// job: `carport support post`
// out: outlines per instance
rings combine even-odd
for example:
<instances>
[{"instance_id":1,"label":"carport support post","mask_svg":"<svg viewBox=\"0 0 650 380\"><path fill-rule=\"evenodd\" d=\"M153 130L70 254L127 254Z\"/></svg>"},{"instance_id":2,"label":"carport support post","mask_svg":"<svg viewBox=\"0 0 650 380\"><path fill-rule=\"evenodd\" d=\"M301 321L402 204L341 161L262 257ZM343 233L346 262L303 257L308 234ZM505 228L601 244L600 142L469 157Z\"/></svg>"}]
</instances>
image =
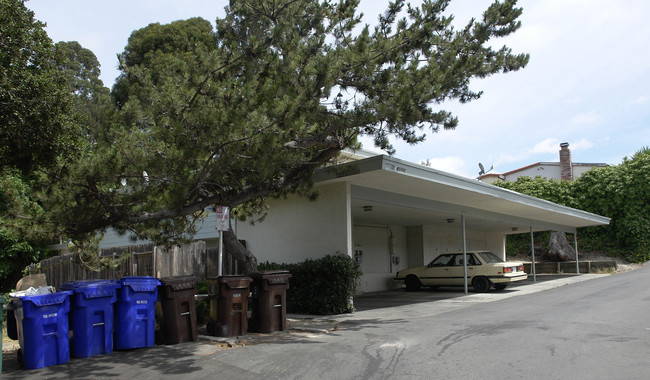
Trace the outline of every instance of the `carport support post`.
<instances>
[{"instance_id":1,"label":"carport support post","mask_svg":"<svg viewBox=\"0 0 650 380\"><path fill-rule=\"evenodd\" d=\"M534 239L533 228L534 227L530 226L531 250L532 260L531 269L532 267L533 277L533 282L536 282L536 277L535 262L535 258Z\"/></svg>"},{"instance_id":2,"label":"carport support post","mask_svg":"<svg viewBox=\"0 0 650 380\"><path fill-rule=\"evenodd\" d=\"M463 256L464 278L464 288L465 294L468 294L467 270L467 262L466 241L466 233L465 218L464 213L462 216L461 214L462 228L462 236Z\"/></svg>"},{"instance_id":3,"label":"carport support post","mask_svg":"<svg viewBox=\"0 0 650 380\"><path fill-rule=\"evenodd\" d=\"M576 274L579 274L579 264L578 253L577 234L577 228L576 231L574 233L574 243L576 258Z\"/></svg>"}]
</instances>

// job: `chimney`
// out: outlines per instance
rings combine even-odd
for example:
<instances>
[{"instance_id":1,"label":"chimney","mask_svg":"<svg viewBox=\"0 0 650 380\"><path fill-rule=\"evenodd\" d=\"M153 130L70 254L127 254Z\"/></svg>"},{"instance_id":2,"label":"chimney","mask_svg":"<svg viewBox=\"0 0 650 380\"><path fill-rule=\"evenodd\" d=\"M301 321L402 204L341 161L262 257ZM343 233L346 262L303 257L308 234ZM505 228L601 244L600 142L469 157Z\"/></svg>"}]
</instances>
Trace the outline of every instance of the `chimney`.
<instances>
[{"instance_id":1,"label":"chimney","mask_svg":"<svg viewBox=\"0 0 650 380\"><path fill-rule=\"evenodd\" d=\"M560 149L559 153L561 173L561 180L573 180L572 169L572 165L571 152L569 148L569 143L560 143Z\"/></svg>"}]
</instances>

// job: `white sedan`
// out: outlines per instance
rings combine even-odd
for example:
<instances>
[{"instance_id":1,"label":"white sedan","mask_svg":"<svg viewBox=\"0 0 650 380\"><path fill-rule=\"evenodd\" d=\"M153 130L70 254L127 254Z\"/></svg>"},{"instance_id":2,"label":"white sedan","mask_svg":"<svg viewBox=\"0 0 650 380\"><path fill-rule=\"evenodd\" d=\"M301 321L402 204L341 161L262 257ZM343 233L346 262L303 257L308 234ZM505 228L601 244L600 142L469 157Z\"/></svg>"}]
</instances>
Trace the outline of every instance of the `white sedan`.
<instances>
[{"instance_id":1,"label":"white sedan","mask_svg":"<svg viewBox=\"0 0 650 380\"><path fill-rule=\"evenodd\" d=\"M505 289L510 283L527 279L527 275L522 262L506 262L491 252L485 251L467 252L467 273L468 283L478 292L487 292L491 286L498 290ZM403 281L408 291L418 290L423 286L428 286L434 288L441 286L464 286L464 265L462 252L441 254L426 266L416 267L398 271L394 280Z\"/></svg>"}]
</instances>

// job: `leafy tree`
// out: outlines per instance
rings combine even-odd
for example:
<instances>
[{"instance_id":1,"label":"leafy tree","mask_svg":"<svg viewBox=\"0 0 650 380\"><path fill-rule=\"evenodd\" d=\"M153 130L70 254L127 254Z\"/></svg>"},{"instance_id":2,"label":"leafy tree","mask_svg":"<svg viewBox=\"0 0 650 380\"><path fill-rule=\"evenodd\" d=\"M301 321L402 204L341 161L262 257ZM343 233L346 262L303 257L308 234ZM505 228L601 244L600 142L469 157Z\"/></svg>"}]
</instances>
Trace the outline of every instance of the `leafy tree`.
<instances>
[{"instance_id":1,"label":"leafy tree","mask_svg":"<svg viewBox=\"0 0 650 380\"><path fill-rule=\"evenodd\" d=\"M48 251L45 243L34 237L39 234L38 228L31 225L28 221L36 219L44 212L37 202L33 201L34 197L31 193L31 187L18 170L4 170L0 176L0 292L7 292L14 288L17 281L22 277L24 268L32 262L37 262L46 257ZM28 235L33 238L24 239Z\"/></svg>"},{"instance_id":2,"label":"leafy tree","mask_svg":"<svg viewBox=\"0 0 650 380\"><path fill-rule=\"evenodd\" d=\"M442 102L455 99L465 103L479 98L482 94L469 88L470 79L517 70L528 64L528 54L513 54L509 48L492 49L492 39L514 33L520 26L517 1L496 2L485 11L481 20L472 20L460 30L452 27L452 17L443 15L449 1L424 1L420 7L412 7L399 0L390 4L375 28L361 24L357 0L326 1L264 0L256 2L231 1L224 18L216 20L216 31L205 20L191 19L166 25L152 24L132 34L121 58L122 73L112 93L119 110L119 122L105 127L103 137L69 171L68 183L50 199L65 208L49 215L62 225L66 236L82 238L109 227L132 232L160 243L182 239L211 204L235 207L240 216L263 213L266 198L283 197L292 192L310 196L312 171L335 158L342 149L358 147L358 136L371 136L377 145L392 154L391 136L413 144L423 141L426 130L435 131L457 127L458 120L450 113L439 108ZM231 233L225 241L237 247L237 240Z\"/></svg>"},{"instance_id":3,"label":"leafy tree","mask_svg":"<svg viewBox=\"0 0 650 380\"><path fill-rule=\"evenodd\" d=\"M650 260L650 175L650 149L643 148L630 158L626 157L620 165L609 167L592 169L577 180L574 191L582 208L587 211L607 216L612 219L609 227L595 229L589 232L605 246L617 246L621 255L632 261L639 262Z\"/></svg>"},{"instance_id":4,"label":"leafy tree","mask_svg":"<svg viewBox=\"0 0 650 380\"><path fill-rule=\"evenodd\" d=\"M43 29L44 24L34 19L34 15L21 0L0 0L0 89L0 189L0 285L4 291L10 289L21 275L25 265L43 258L48 254L47 246L59 235L60 230L45 217L48 210L48 199L55 189L53 185L67 170L66 163L76 159L92 131L99 130L98 123L105 123L112 107L108 89L104 88L99 80L99 65L94 55L75 42L53 44ZM87 125L86 130L81 129L80 125Z\"/></svg>"},{"instance_id":5,"label":"leafy tree","mask_svg":"<svg viewBox=\"0 0 650 380\"><path fill-rule=\"evenodd\" d=\"M43 29L43 24L33 18L33 12L27 9L22 0L0 0L0 89L0 165L18 168L26 172L33 170L37 166L52 166L59 155L74 151L77 136L77 127L70 119L71 96L64 84L66 80L55 64L54 51L51 41Z\"/></svg>"},{"instance_id":6,"label":"leafy tree","mask_svg":"<svg viewBox=\"0 0 650 380\"><path fill-rule=\"evenodd\" d=\"M576 207L576 203L573 198L573 182L564 180L548 179L538 176L534 178L525 176L516 178L516 181L498 181L494 185L538 198L543 199L559 204L570 207Z\"/></svg>"},{"instance_id":7,"label":"leafy tree","mask_svg":"<svg viewBox=\"0 0 650 380\"><path fill-rule=\"evenodd\" d=\"M93 52L84 48L76 41L62 42L55 43L56 68L64 75L69 92L73 94L73 108L70 113L76 123L84 128L87 135L93 140L97 139L104 126L110 124L113 108L110 96L110 90L104 86L100 78L100 64Z\"/></svg>"}]
</instances>

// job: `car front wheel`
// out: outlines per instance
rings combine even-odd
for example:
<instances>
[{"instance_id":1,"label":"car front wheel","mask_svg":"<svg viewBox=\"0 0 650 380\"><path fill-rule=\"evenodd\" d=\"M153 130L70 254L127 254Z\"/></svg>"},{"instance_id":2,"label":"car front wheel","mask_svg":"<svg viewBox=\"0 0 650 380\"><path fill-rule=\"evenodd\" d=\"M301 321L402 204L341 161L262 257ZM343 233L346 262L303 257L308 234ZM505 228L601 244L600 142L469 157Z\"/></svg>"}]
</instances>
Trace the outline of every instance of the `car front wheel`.
<instances>
[{"instance_id":1,"label":"car front wheel","mask_svg":"<svg viewBox=\"0 0 650 380\"><path fill-rule=\"evenodd\" d=\"M409 291L416 291L420 290L421 286L421 284L417 276L411 275L410 275L405 278L404 284L405 282L406 290Z\"/></svg>"},{"instance_id":2,"label":"car front wheel","mask_svg":"<svg viewBox=\"0 0 650 380\"><path fill-rule=\"evenodd\" d=\"M488 279L484 277L477 277L473 279L472 284L473 287L476 292L480 292L480 293L488 291L490 287L490 283Z\"/></svg>"}]
</instances>

